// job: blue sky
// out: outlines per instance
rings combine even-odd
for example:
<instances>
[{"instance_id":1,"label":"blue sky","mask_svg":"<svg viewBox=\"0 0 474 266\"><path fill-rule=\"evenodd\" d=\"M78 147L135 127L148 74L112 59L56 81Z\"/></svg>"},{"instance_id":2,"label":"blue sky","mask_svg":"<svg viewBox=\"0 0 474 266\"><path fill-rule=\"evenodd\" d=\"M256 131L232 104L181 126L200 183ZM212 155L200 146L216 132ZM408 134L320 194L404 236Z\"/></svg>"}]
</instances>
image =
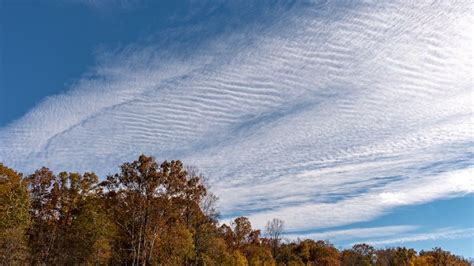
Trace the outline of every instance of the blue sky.
<instances>
[{"instance_id":1,"label":"blue sky","mask_svg":"<svg viewBox=\"0 0 474 266\"><path fill-rule=\"evenodd\" d=\"M212 189L220 198L220 208L225 221L237 215L248 215L258 228L273 217L284 219L289 237L310 237L328 239L342 248L363 240L378 246L406 245L420 249L441 246L468 257L474 257L474 203L472 103L472 36L468 34L472 20L468 1L453 4L345 2L235 1L136 1L52 0L48 1L2 1L0 9L0 161L27 173L45 164L54 170L95 171L102 175L114 172L121 162L132 160L140 153L152 154L159 159L179 159L196 166L209 177Z\"/></svg>"}]
</instances>

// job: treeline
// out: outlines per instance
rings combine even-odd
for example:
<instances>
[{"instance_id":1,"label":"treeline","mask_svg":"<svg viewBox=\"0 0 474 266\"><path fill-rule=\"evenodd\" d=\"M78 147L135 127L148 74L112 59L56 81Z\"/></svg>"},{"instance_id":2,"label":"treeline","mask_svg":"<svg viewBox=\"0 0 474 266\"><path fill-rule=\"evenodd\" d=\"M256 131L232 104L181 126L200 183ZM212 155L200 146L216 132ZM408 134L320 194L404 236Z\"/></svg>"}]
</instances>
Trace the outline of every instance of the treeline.
<instances>
[{"instance_id":1,"label":"treeline","mask_svg":"<svg viewBox=\"0 0 474 266\"><path fill-rule=\"evenodd\" d=\"M0 263L8 265L27 264L56 265L75 265L79 264L110 265L470 265L467 261L438 248L417 253L414 249L400 248L376 249L364 243L341 251L325 241L301 240L290 242L282 242L283 222L277 219L268 222L264 232L252 228L248 218L238 217L229 225L219 223L215 204L217 198L208 191L205 180L193 169L185 168L180 161L168 161L158 164L153 158L142 155L136 161L122 164L120 172L101 181L93 172L83 174L63 172L56 175L47 168L42 168L25 177L0 163Z\"/></svg>"}]
</instances>

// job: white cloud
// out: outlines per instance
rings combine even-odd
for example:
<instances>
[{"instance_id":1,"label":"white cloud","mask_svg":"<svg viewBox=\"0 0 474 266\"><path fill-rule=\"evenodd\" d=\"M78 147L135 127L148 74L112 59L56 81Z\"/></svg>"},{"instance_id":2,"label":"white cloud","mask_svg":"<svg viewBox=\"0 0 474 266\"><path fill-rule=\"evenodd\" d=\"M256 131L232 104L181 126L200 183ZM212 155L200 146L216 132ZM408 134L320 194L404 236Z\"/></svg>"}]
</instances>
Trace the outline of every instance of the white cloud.
<instances>
[{"instance_id":1,"label":"white cloud","mask_svg":"<svg viewBox=\"0 0 474 266\"><path fill-rule=\"evenodd\" d=\"M259 228L272 217L283 218L291 230L333 226L369 220L397 206L424 202L473 192L472 155L473 149L472 106L472 45L470 3L462 1L452 5L416 3L346 4L334 3L271 9L279 20L251 22L248 26L201 40L198 48L179 43L181 52L162 46L138 47L132 45L121 52L104 56L105 60L64 94L49 97L19 120L0 130L0 161L23 171L30 171L45 164L55 170L115 172L119 163L134 159L140 153L154 154L160 159L181 159L200 168L209 177L225 215L248 214ZM206 36L206 24L198 29ZM181 35L177 42L186 41Z\"/></svg>"},{"instance_id":2,"label":"white cloud","mask_svg":"<svg viewBox=\"0 0 474 266\"><path fill-rule=\"evenodd\" d=\"M409 234L402 237L388 238L388 239L369 241L368 243L372 245L377 245L379 246L384 245L399 244L404 243L431 240L451 239L470 238L474 237L474 228L444 228L431 232Z\"/></svg>"},{"instance_id":3,"label":"white cloud","mask_svg":"<svg viewBox=\"0 0 474 266\"><path fill-rule=\"evenodd\" d=\"M333 230L318 232L291 234L286 234L284 239L291 240L295 240L299 238L318 240L328 240L337 246L350 247L358 243L366 243L377 247L381 247L401 245L406 245L409 243L431 240L440 240L470 238L474 237L474 228L468 228L446 227L425 231L422 227L413 225L395 225L393 226L387 226L360 228L356 228Z\"/></svg>"},{"instance_id":4,"label":"white cloud","mask_svg":"<svg viewBox=\"0 0 474 266\"><path fill-rule=\"evenodd\" d=\"M450 172L446 174L393 182L380 188L375 188L363 193L359 193L355 196L332 202L320 202L296 204L288 204L287 206L267 211L262 211L249 216L251 220L258 228L263 228L266 222L274 217L277 217L285 221L288 231L308 230L314 228L320 228L343 225L370 220L386 212L395 207L411 204L419 204L431 201L436 199L449 197L455 195L474 193L474 186L473 169L469 168ZM397 199L394 201L386 201L386 197L387 193L396 194Z\"/></svg>"},{"instance_id":5,"label":"white cloud","mask_svg":"<svg viewBox=\"0 0 474 266\"><path fill-rule=\"evenodd\" d=\"M321 240L329 240L334 243L348 240L361 239L379 238L384 237L398 236L414 230L418 228L417 226L407 225L398 225L396 226L383 226L379 227L359 228L355 228L339 230L334 230L322 232L303 234L291 235L286 235L284 236L292 240L303 237L308 239Z\"/></svg>"}]
</instances>

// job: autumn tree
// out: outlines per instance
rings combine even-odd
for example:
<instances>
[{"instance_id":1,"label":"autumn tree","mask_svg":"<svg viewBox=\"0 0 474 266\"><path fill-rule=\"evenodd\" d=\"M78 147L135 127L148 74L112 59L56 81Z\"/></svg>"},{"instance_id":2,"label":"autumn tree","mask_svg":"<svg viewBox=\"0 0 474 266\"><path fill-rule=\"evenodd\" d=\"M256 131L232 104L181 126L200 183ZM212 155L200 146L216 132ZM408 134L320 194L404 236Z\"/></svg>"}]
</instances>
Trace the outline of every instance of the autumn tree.
<instances>
[{"instance_id":1,"label":"autumn tree","mask_svg":"<svg viewBox=\"0 0 474 266\"><path fill-rule=\"evenodd\" d=\"M237 217L231 224L232 229L233 233L233 237L231 245L232 246L242 251L245 244L247 243L252 230L251 224L247 217Z\"/></svg>"},{"instance_id":2,"label":"autumn tree","mask_svg":"<svg viewBox=\"0 0 474 266\"><path fill-rule=\"evenodd\" d=\"M28 255L28 251L26 239L26 232L30 223L29 216L29 211L30 203L26 185L20 174L0 163L0 261L6 264L24 264Z\"/></svg>"},{"instance_id":3,"label":"autumn tree","mask_svg":"<svg viewBox=\"0 0 474 266\"><path fill-rule=\"evenodd\" d=\"M204 175L200 174L197 168L188 166L185 170L187 174L187 178L195 182L199 183L202 193L200 193L200 197L191 200L190 205L186 212L186 220L187 226L191 231L193 235L193 241L195 258L194 263L203 264L206 259L212 258L216 259L220 256L226 257L227 255L223 254L224 250L218 250L216 245L214 244L219 236L219 231L217 226L219 213L216 206L218 198L214 194L209 191L210 186L208 180Z\"/></svg>"},{"instance_id":4,"label":"autumn tree","mask_svg":"<svg viewBox=\"0 0 474 266\"><path fill-rule=\"evenodd\" d=\"M306 240L302 242L308 242L309 250L309 259L310 265L332 266L336 266L340 265L339 256L339 252L333 245L328 242L320 240L318 241L310 240Z\"/></svg>"},{"instance_id":5,"label":"autumn tree","mask_svg":"<svg viewBox=\"0 0 474 266\"><path fill-rule=\"evenodd\" d=\"M376 265L381 266L409 266L413 265L416 257L416 251L413 249L408 249L404 247L399 247L395 248L390 248L378 250L376 252L377 260Z\"/></svg>"},{"instance_id":6,"label":"autumn tree","mask_svg":"<svg viewBox=\"0 0 474 266\"><path fill-rule=\"evenodd\" d=\"M151 157L141 155L138 160L122 165L119 173L109 176L101 183L94 173L77 173L63 172L56 174L44 167L25 177L0 163L0 264L21 265L25 264L54 265L205 265L228 265L259 266L286 265L361 266L366 265L389 266L393 265L412 266L444 265L465 266L470 264L465 259L438 248L417 254L415 250L402 247L378 249L366 244L358 244L349 249L340 251L327 241L307 239L282 242L283 222L277 219L268 222L265 228L265 238L259 229L253 229L249 219L245 217L238 217L228 224L219 224L216 205L217 197L208 191L206 179L194 168L184 167L180 161L165 161L159 164Z\"/></svg>"},{"instance_id":7,"label":"autumn tree","mask_svg":"<svg viewBox=\"0 0 474 266\"><path fill-rule=\"evenodd\" d=\"M94 192L81 199L77 207L73 223L71 223L69 230L66 230L65 241L68 253L68 261L75 263L100 264L107 264L110 260L112 256L112 247L114 242L114 238L117 229L113 222L110 214L106 208L100 194Z\"/></svg>"},{"instance_id":8,"label":"autumn tree","mask_svg":"<svg viewBox=\"0 0 474 266\"><path fill-rule=\"evenodd\" d=\"M470 264L468 261L461 257L452 254L448 251L446 251L438 247L434 247L431 251L420 251L419 255L420 259L417 264L427 263L427 265L440 266L450 265L457 266L469 266Z\"/></svg>"},{"instance_id":9,"label":"autumn tree","mask_svg":"<svg viewBox=\"0 0 474 266\"><path fill-rule=\"evenodd\" d=\"M31 207L30 211L32 224L28 234L29 237L28 242L31 252L31 260L32 264L39 264L47 262L54 253L53 250L58 237L58 233L57 222L59 218L58 209L59 205L58 194L58 188L56 182L56 178L52 172L47 168L43 167L27 178L31 200Z\"/></svg>"},{"instance_id":10,"label":"autumn tree","mask_svg":"<svg viewBox=\"0 0 474 266\"><path fill-rule=\"evenodd\" d=\"M250 222L247 217L236 217L230 224L230 226L224 225L221 226L221 233L227 244L232 249L233 249L239 253L244 255L249 265L274 265L275 263L271 251L266 243L263 243L260 230L253 230Z\"/></svg>"},{"instance_id":11,"label":"autumn tree","mask_svg":"<svg viewBox=\"0 0 474 266\"><path fill-rule=\"evenodd\" d=\"M27 178L31 199L31 213L32 226L29 232L29 245L31 249L31 259L34 264L74 264L90 262L107 262L111 255L110 250L113 227L100 199L99 190L97 186L98 178L94 173L87 173L83 174L62 172L55 176L48 168L41 168Z\"/></svg>"},{"instance_id":12,"label":"autumn tree","mask_svg":"<svg viewBox=\"0 0 474 266\"><path fill-rule=\"evenodd\" d=\"M345 266L355 266L372 265L376 260L375 250L372 246L365 244L355 244L350 250L346 250L342 251L341 256L341 264Z\"/></svg>"},{"instance_id":13,"label":"autumn tree","mask_svg":"<svg viewBox=\"0 0 474 266\"><path fill-rule=\"evenodd\" d=\"M284 228L284 222L279 219L275 218L270 221L268 221L265 227L265 232L270 241L270 245L273 257L277 257L277 251L281 240L281 236L283 232Z\"/></svg>"},{"instance_id":14,"label":"autumn tree","mask_svg":"<svg viewBox=\"0 0 474 266\"><path fill-rule=\"evenodd\" d=\"M119 240L114 248L117 255L115 259L121 262L128 262L133 265L150 264L168 260L173 263L187 263L197 259L195 246L198 226L201 230L202 220L208 220L200 209L200 204L205 196L207 191L198 176L188 174L180 161L166 161L158 165L154 158L141 155L137 161L122 164L120 173L109 177L100 185L106 189L107 204L113 210L115 222L119 230ZM171 252L171 250L181 250L180 255ZM183 236L178 238L173 238L173 234Z\"/></svg>"},{"instance_id":15,"label":"autumn tree","mask_svg":"<svg viewBox=\"0 0 474 266\"><path fill-rule=\"evenodd\" d=\"M303 257L307 263L309 259L309 246L305 245L297 244L293 242L291 243L284 243L280 246L278 250L278 254L276 258L278 265L283 265L302 266L307 264L303 261Z\"/></svg>"}]
</instances>

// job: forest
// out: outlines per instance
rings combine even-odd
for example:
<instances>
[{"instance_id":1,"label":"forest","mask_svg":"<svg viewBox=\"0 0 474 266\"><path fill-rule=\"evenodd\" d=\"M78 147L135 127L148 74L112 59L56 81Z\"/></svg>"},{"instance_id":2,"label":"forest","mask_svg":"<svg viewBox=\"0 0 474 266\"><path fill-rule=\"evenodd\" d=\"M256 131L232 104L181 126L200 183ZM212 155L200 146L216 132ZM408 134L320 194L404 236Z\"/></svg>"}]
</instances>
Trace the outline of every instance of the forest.
<instances>
[{"instance_id":1,"label":"forest","mask_svg":"<svg viewBox=\"0 0 474 266\"><path fill-rule=\"evenodd\" d=\"M327 241L307 239L284 240L284 222L276 218L268 222L263 230L253 229L248 217L238 217L229 224L219 223L219 213L216 206L217 198L209 189L206 179L194 168L184 166L181 161L166 161L159 163L152 157L141 155L137 160L121 164L119 173L102 178L91 172L84 173L62 172L56 174L44 167L29 175L24 175L0 163L0 263L6 265L209 265L392 265L471 265L466 259L439 248L420 252L404 247L391 247L380 249L362 243L346 249L340 250Z\"/></svg>"}]
</instances>

